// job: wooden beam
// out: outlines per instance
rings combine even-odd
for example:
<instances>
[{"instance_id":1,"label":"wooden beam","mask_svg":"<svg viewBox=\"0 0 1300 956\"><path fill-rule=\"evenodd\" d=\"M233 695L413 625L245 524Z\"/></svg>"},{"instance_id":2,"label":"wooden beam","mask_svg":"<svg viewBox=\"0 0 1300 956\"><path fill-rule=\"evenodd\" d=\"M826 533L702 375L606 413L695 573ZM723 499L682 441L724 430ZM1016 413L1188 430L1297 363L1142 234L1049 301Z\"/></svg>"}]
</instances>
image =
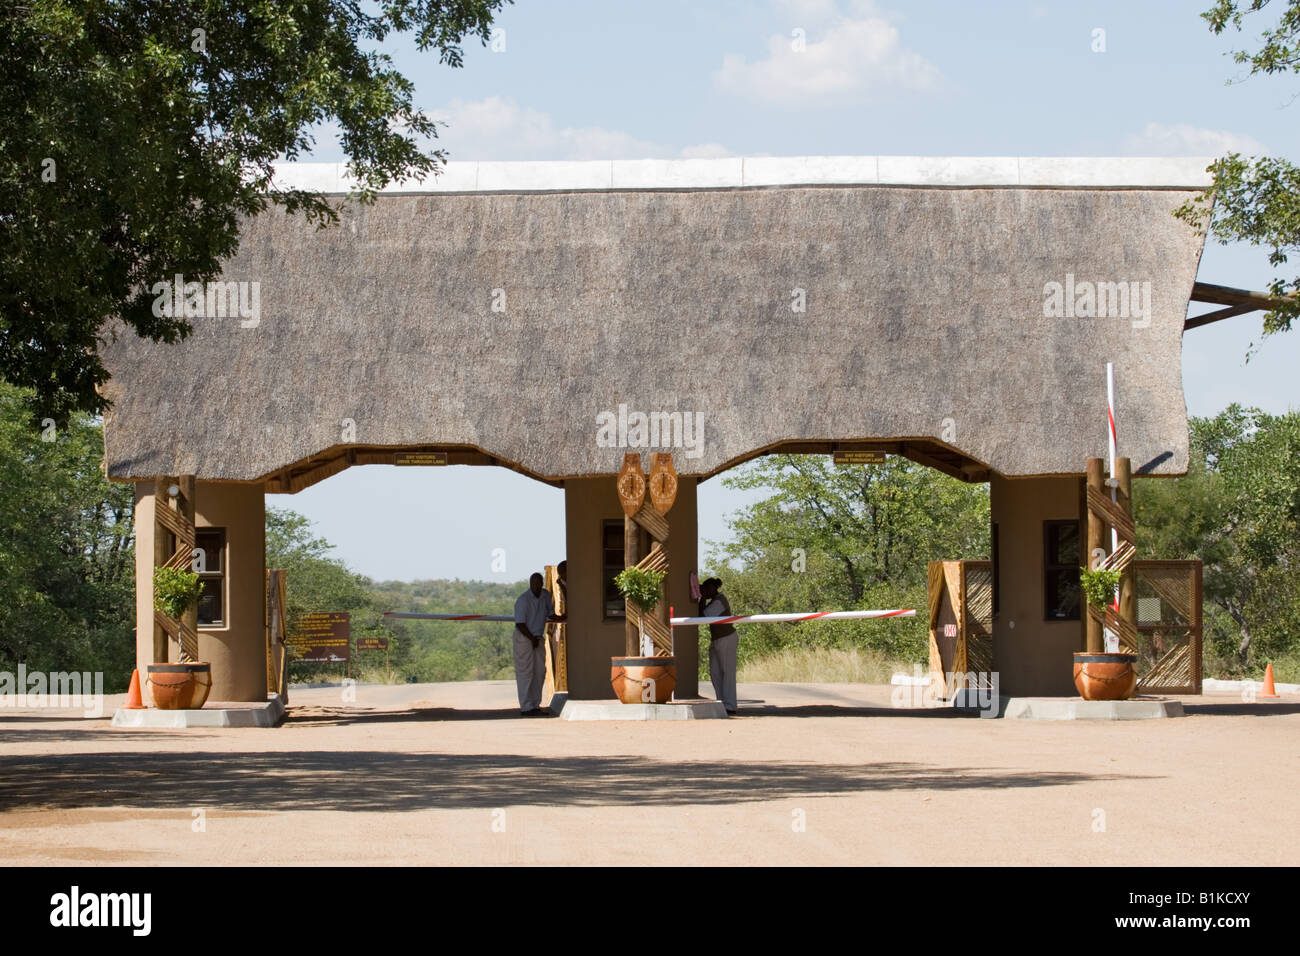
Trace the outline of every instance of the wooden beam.
<instances>
[{"instance_id":1,"label":"wooden beam","mask_svg":"<svg viewBox=\"0 0 1300 956\"><path fill-rule=\"evenodd\" d=\"M1118 605L1119 615L1133 627L1133 633L1136 634L1137 614L1136 568L1131 560L1122 573L1118 594ZM1128 516L1132 519L1131 460L1127 457L1117 457L1115 461L1118 503ZM1136 545L1135 537L1131 542Z\"/></svg>"},{"instance_id":2,"label":"wooden beam","mask_svg":"<svg viewBox=\"0 0 1300 956\"><path fill-rule=\"evenodd\" d=\"M1191 296L1191 301L1228 305L1252 305L1257 309L1270 310L1295 296L1276 297L1270 294L1201 282L1195 282Z\"/></svg>"},{"instance_id":3,"label":"wooden beam","mask_svg":"<svg viewBox=\"0 0 1300 956\"><path fill-rule=\"evenodd\" d=\"M1093 555L1098 550L1106 551L1104 539L1104 524L1089 506L1086 513L1087 562L1084 566L1091 569L1093 565ZM1090 653L1100 653L1104 651L1103 626L1088 610L1086 595L1080 593L1080 599L1084 606L1084 615L1087 619L1086 626L1086 651ZM1103 462L1101 458L1088 458L1086 464L1087 498L1103 493L1104 486L1103 473Z\"/></svg>"},{"instance_id":4,"label":"wooden beam","mask_svg":"<svg viewBox=\"0 0 1300 956\"><path fill-rule=\"evenodd\" d=\"M958 479L964 479L965 477L960 467L956 466L917 449L916 445L909 445L902 455L917 463L931 467L945 474Z\"/></svg>"},{"instance_id":5,"label":"wooden beam","mask_svg":"<svg viewBox=\"0 0 1300 956\"><path fill-rule=\"evenodd\" d=\"M1225 319L1252 312L1259 311L1259 307L1254 305L1236 305L1186 319L1184 326L1184 332Z\"/></svg>"}]
</instances>

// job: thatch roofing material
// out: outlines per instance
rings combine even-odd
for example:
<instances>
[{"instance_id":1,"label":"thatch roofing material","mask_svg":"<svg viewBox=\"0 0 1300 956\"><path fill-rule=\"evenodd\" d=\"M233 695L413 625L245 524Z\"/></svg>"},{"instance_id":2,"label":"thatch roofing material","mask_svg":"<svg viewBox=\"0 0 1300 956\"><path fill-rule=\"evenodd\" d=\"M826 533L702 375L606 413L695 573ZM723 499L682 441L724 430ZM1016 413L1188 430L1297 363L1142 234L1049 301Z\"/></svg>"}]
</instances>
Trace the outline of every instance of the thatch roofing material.
<instances>
[{"instance_id":1,"label":"thatch roofing material","mask_svg":"<svg viewBox=\"0 0 1300 956\"><path fill-rule=\"evenodd\" d=\"M228 318L193 318L194 333L181 345L159 345L126 334L104 349L110 372L105 433L109 476L128 480L183 473L213 480L259 480L341 442L345 419L355 422L354 444L367 446L454 445L477 448L544 478L617 473L626 448L597 445L597 415L616 411L702 411L706 435L699 458L675 453L681 474L706 474L773 443L796 440L934 438L1005 475L1069 474L1106 449L1104 362L1116 363L1120 451L1154 474L1184 472L1189 448L1181 376L1181 333L1203 239L1170 214L1192 190L824 186L695 190L382 194L371 207L346 206L340 226L320 232L274 209L247 224L227 279L260 282L261 322L255 329ZM1153 315L1145 329L1124 318L1044 318L1044 286L1069 274L1081 281L1150 282ZM790 310L795 288L806 289L807 312Z\"/></svg>"}]
</instances>

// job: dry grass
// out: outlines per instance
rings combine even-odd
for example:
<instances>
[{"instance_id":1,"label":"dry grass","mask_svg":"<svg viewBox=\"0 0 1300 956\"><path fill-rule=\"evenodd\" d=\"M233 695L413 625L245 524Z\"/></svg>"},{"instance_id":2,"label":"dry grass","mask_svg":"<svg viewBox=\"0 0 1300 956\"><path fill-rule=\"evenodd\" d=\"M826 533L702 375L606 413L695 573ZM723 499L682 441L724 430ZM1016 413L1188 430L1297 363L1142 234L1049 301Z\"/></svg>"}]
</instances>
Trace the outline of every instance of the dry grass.
<instances>
[{"instance_id":1,"label":"dry grass","mask_svg":"<svg viewBox=\"0 0 1300 956\"><path fill-rule=\"evenodd\" d=\"M740 665L737 680L744 682L868 683L875 684L888 684L894 672L912 673L913 664L888 658L883 652L870 649L789 648Z\"/></svg>"}]
</instances>

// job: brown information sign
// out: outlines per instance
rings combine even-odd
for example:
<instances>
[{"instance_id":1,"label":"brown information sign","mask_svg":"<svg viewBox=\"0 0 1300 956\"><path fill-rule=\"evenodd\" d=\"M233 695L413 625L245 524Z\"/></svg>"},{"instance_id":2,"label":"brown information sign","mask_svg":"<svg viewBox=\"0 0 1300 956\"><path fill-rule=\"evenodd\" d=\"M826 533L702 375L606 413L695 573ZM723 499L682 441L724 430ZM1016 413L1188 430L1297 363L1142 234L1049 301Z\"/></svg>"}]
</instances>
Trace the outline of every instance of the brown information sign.
<instances>
[{"instance_id":1,"label":"brown information sign","mask_svg":"<svg viewBox=\"0 0 1300 956\"><path fill-rule=\"evenodd\" d=\"M882 464L886 462L887 456L886 452L868 450L833 451L833 464L838 465L869 465Z\"/></svg>"},{"instance_id":2,"label":"brown information sign","mask_svg":"<svg viewBox=\"0 0 1300 956\"><path fill-rule=\"evenodd\" d=\"M286 643L297 652L299 660L317 662L341 663L350 661L350 612L327 612L303 615L298 621L295 633L290 635Z\"/></svg>"},{"instance_id":3,"label":"brown information sign","mask_svg":"<svg viewBox=\"0 0 1300 956\"><path fill-rule=\"evenodd\" d=\"M367 650L388 650L388 637L359 637L356 641L356 647L358 651Z\"/></svg>"},{"instance_id":4,"label":"brown information sign","mask_svg":"<svg viewBox=\"0 0 1300 956\"><path fill-rule=\"evenodd\" d=\"M395 465L428 466L443 466L448 464L447 452L433 451L435 452L396 452L395 457Z\"/></svg>"}]
</instances>

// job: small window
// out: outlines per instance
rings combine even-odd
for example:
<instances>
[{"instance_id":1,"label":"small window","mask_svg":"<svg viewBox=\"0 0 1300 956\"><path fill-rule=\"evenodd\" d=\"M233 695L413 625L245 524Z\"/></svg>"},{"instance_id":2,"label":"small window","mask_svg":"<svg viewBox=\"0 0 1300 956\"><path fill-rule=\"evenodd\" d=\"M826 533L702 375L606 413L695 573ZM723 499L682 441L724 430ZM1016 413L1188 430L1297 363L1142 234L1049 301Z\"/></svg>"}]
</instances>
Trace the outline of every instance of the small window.
<instances>
[{"instance_id":1,"label":"small window","mask_svg":"<svg viewBox=\"0 0 1300 956\"><path fill-rule=\"evenodd\" d=\"M226 623L224 593L226 563L225 558L225 529L213 528L196 529L196 548L202 551L202 561L199 572L201 584L197 617L199 626L219 626Z\"/></svg>"},{"instance_id":2,"label":"small window","mask_svg":"<svg viewBox=\"0 0 1300 956\"><path fill-rule=\"evenodd\" d=\"M1044 522L1045 553L1044 558L1045 620L1051 621L1080 620L1081 587L1079 578L1080 528L1078 520L1060 520Z\"/></svg>"},{"instance_id":3,"label":"small window","mask_svg":"<svg viewBox=\"0 0 1300 956\"><path fill-rule=\"evenodd\" d=\"M624 569L624 524L622 520L607 520L602 523L602 607L604 620L618 619L622 620L626 618L624 600L613 579Z\"/></svg>"}]
</instances>

